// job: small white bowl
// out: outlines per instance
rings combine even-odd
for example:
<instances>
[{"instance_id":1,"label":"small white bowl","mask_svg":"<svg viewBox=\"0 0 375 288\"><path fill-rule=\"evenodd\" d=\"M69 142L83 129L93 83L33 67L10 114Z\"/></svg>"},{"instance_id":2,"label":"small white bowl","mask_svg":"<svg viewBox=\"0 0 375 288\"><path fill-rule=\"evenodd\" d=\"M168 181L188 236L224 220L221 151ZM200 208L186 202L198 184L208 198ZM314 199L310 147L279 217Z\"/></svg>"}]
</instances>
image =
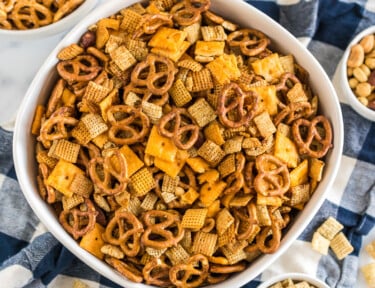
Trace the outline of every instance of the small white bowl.
<instances>
[{"instance_id":1,"label":"small white bowl","mask_svg":"<svg viewBox=\"0 0 375 288\"><path fill-rule=\"evenodd\" d=\"M42 38L54 35L67 31L71 28L76 24L96 6L98 0L85 0L81 5L69 14L64 17L60 20L52 24L44 26L39 28L26 30L14 30L0 29L0 41L6 40L11 41L16 41L33 40Z\"/></svg>"},{"instance_id":2,"label":"small white bowl","mask_svg":"<svg viewBox=\"0 0 375 288\"><path fill-rule=\"evenodd\" d=\"M323 178L306 206L293 221L293 223L283 237L279 249L273 254L263 255L256 260L243 271L230 277L224 282L211 286L216 288L235 287L240 287L253 279L262 272L283 253L304 230L322 205L339 170L342 154L344 133L342 115L337 95L328 76L318 62L302 44L285 29L269 17L250 5L241 0L212 0L211 9L220 15L245 27L250 27L260 30L271 37L273 48L284 54L293 54L297 62L310 72L310 83L315 93L320 96L320 112L328 118L333 128L333 147L326 156L326 164ZM70 31L51 53L36 75L27 92L18 113L13 141L13 152L16 171L21 188L28 202L42 222L55 237L69 250L89 266L114 282L124 287L130 288L151 287L147 285L134 283L124 277L105 263L80 247L76 241L64 230L48 204L42 200L39 194L36 182L36 175L38 170L35 159L35 139L30 132L35 109L38 104L45 104L57 77L56 65L58 61L56 55L64 47L77 42L90 25L96 23L99 19L112 15L122 9L138 1L134 0L118 0L107 2L95 9Z\"/></svg>"},{"instance_id":3,"label":"small white bowl","mask_svg":"<svg viewBox=\"0 0 375 288\"><path fill-rule=\"evenodd\" d=\"M279 282L284 280L291 279L295 281L305 281L317 288L330 288L328 285L319 279L310 275L301 273L286 273L288 274L283 274L273 277L270 279L264 282L256 288L267 288Z\"/></svg>"},{"instance_id":4,"label":"small white bowl","mask_svg":"<svg viewBox=\"0 0 375 288\"><path fill-rule=\"evenodd\" d=\"M344 94L347 100L353 109L359 114L371 121L375 121L375 111L367 107L361 103L353 92L349 85L347 73L347 65L346 65L350 52L352 46L359 43L362 38L367 35L375 33L375 26L370 26L355 36L346 49L341 61L339 71L339 75L343 94Z\"/></svg>"}]
</instances>

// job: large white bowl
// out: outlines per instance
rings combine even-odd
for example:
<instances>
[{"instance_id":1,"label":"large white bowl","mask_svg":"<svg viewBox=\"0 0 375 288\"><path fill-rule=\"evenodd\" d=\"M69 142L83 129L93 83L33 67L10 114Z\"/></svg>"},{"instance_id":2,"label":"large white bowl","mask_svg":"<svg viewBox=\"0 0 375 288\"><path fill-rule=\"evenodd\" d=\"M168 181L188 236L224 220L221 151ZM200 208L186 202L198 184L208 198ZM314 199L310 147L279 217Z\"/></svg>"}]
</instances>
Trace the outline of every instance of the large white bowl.
<instances>
[{"instance_id":1,"label":"large white bowl","mask_svg":"<svg viewBox=\"0 0 375 288\"><path fill-rule=\"evenodd\" d=\"M42 38L54 35L67 31L75 25L85 16L96 6L98 0L85 0L81 5L69 14L64 17L60 20L56 22L39 28L26 30L15 30L0 29L0 41L10 40L15 41L33 40Z\"/></svg>"},{"instance_id":2,"label":"large white bowl","mask_svg":"<svg viewBox=\"0 0 375 288\"><path fill-rule=\"evenodd\" d=\"M311 84L314 90L320 97L320 106L321 112L328 117L333 126L333 148L327 156L324 176L316 191L303 211L297 216L289 230L283 238L279 249L276 253L262 256L250 265L246 270L231 277L224 282L213 287L239 287L253 279L263 271L286 250L305 228L321 206L337 173L340 164L343 142L343 125L342 116L338 100L331 82L322 68L313 56L292 35L270 18L253 7L240 0L212 0L212 10L243 26L259 29L271 37L274 45L282 53L292 53L298 62L309 71L311 78ZM19 111L16 123L13 146L14 160L17 175L23 192L30 205L43 223L56 238L75 255L88 265L109 279L125 287L150 287L146 285L133 283L80 247L58 222L51 209L39 196L36 180L37 169L34 150L35 142L30 130L36 105L45 103L57 75L55 67L58 61L56 55L61 49L71 43L76 42L89 26L101 18L111 15L119 10L138 1L135 0L118 0L105 3L96 9L81 21L58 45L46 60L29 87Z\"/></svg>"},{"instance_id":3,"label":"large white bowl","mask_svg":"<svg viewBox=\"0 0 375 288\"><path fill-rule=\"evenodd\" d=\"M361 103L353 92L349 85L347 73L347 63L351 48L356 44L358 44L363 37L367 35L374 34L375 32L375 26L370 26L355 36L350 43L346 49L341 60L339 68L339 76L342 89L345 96L349 103L355 111L367 119L371 121L375 121L375 111L367 107Z\"/></svg>"}]
</instances>

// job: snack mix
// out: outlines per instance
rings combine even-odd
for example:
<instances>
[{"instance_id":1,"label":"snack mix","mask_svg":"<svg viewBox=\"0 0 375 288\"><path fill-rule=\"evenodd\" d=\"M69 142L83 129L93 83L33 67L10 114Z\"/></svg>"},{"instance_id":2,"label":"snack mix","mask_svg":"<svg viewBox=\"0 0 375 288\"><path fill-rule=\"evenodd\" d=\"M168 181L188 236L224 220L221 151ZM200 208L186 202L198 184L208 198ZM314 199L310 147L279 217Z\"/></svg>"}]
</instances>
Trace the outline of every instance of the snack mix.
<instances>
[{"instance_id":1,"label":"snack mix","mask_svg":"<svg viewBox=\"0 0 375 288\"><path fill-rule=\"evenodd\" d=\"M360 42L351 47L351 48L347 63L347 74L350 87L357 98L363 105L375 111L375 95L374 91L375 87L375 36L373 33L362 38Z\"/></svg>"},{"instance_id":2,"label":"snack mix","mask_svg":"<svg viewBox=\"0 0 375 288\"><path fill-rule=\"evenodd\" d=\"M106 262L132 281L163 287L195 287L222 282L232 274L242 271L261 254L277 252L284 230L297 212L303 209L321 180L324 168L324 157L332 146L332 129L329 120L318 113L318 98L309 85L309 73L295 62L293 55L283 55L270 49L271 40L259 30L243 28L211 12L209 0L153 0L145 6L137 3L97 22L77 42L61 50L57 67L58 76L46 106L37 106L31 132L37 137L36 156L39 167L37 181L41 197L53 207L62 226L83 248Z\"/></svg>"},{"instance_id":3,"label":"snack mix","mask_svg":"<svg viewBox=\"0 0 375 288\"><path fill-rule=\"evenodd\" d=\"M38 28L57 22L79 7L85 0L0 0L0 29L15 30L25 30Z\"/></svg>"}]
</instances>

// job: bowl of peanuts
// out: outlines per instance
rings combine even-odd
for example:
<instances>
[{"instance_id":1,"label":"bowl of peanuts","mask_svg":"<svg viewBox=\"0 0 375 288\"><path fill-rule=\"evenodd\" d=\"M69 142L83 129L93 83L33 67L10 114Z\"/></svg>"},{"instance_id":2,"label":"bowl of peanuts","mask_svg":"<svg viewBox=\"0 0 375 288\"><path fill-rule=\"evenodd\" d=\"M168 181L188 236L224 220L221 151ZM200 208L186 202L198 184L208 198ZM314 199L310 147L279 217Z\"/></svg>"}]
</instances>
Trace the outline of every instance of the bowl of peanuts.
<instances>
[{"instance_id":1,"label":"bowl of peanuts","mask_svg":"<svg viewBox=\"0 0 375 288\"><path fill-rule=\"evenodd\" d=\"M318 278L308 274L302 273L287 273L272 277L264 282L256 288L289 288L296 287L317 288L330 288L327 284Z\"/></svg>"},{"instance_id":2,"label":"bowl of peanuts","mask_svg":"<svg viewBox=\"0 0 375 288\"><path fill-rule=\"evenodd\" d=\"M361 115L371 121L375 121L375 41L375 26L371 26L358 34L350 43L343 56L341 66L340 76L343 82L344 93L346 98L354 110Z\"/></svg>"},{"instance_id":3,"label":"bowl of peanuts","mask_svg":"<svg viewBox=\"0 0 375 288\"><path fill-rule=\"evenodd\" d=\"M56 1L12 0L0 1L0 39L9 41L28 40L37 39L54 35L67 31L71 28L96 6L98 0L70 0Z\"/></svg>"},{"instance_id":4,"label":"bowl of peanuts","mask_svg":"<svg viewBox=\"0 0 375 288\"><path fill-rule=\"evenodd\" d=\"M133 0L109 1L90 13L57 45L38 72L26 94L17 118L13 145L15 167L22 190L31 207L51 233L65 246L85 263L109 279L124 287L239 287L252 280L280 256L303 231L322 204L337 173L341 158L343 143L343 125L340 106L330 80L316 60L293 36L271 19L243 1L207 0L156 0L140 2Z\"/></svg>"}]
</instances>

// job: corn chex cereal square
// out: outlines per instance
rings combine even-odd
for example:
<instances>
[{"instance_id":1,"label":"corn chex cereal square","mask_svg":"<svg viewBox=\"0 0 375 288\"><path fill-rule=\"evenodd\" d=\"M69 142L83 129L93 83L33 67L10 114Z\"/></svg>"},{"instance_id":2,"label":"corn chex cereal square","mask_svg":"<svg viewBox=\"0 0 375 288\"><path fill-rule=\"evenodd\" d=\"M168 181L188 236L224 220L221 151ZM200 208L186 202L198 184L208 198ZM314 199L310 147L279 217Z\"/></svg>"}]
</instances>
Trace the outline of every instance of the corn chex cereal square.
<instances>
[{"instance_id":1,"label":"corn chex cereal square","mask_svg":"<svg viewBox=\"0 0 375 288\"><path fill-rule=\"evenodd\" d=\"M343 229L343 225L334 218L330 216L317 230L317 232L318 232L327 239L330 240L332 240L335 236L338 233Z\"/></svg>"},{"instance_id":2,"label":"corn chex cereal square","mask_svg":"<svg viewBox=\"0 0 375 288\"><path fill-rule=\"evenodd\" d=\"M131 67L137 63L137 61L133 55L131 53L126 47L125 45L121 45L121 46L111 52L111 57L116 65L123 71L124 71Z\"/></svg>"},{"instance_id":3,"label":"corn chex cereal square","mask_svg":"<svg viewBox=\"0 0 375 288\"><path fill-rule=\"evenodd\" d=\"M341 260L345 258L348 255L353 252L354 248L353 247L348 240L344 234L344 233L341 232L338 234L331 240L330 245L331 248L335 254L338 259Z\"/></svg>"},{"instance_id":4,"label":"corn chex cereal square","mask_svg":"<svg viewBox=\"0 0 375 288\"><path fill-rule=\"evenodd\" d=\"M192 105L188 108L188 112L200 127L204 127L205 126L212 121L216 119L217 116L215 112L204 98L201 98L198 100Z\"/></svg>"},{"instance_id":5,"label":"corn chex cereal square","mask_svg":"<svg viewBox=\"0 0 375 288\"><path fill-rule=\"evenodd\" d=\"M68 162L75 163L76 163L80 149L80 145L66 140L64 139L59 139L61 140L57 140L53 141L52 145L49 150L48 155L50 157L52 157L58 159L62 159Z\"/></svg>"},{"instance_id":6,"label":"corn chex cereal square","mask_svg":"<svg viewBox=\"0 0 375 288\"><path fill-rule=\"evenodd\" d=\"M219 237L215 234L198 231L195 235L194 237L192 249L192 253L196 254L200 254L200 253L207 256L212 256L214 253L216 249L217 237Z\"/></svg>"},{"instance_id":7,"label":"corn chex cereal square","mask_svg":"<svg viewBox=\"0 0 375 288\"><path fill-rule=\"evenodd\" d=\"M198 230L204 226L205 221L208 209L187 209L182 219L182 223L181 224L183 228L191 229L194 230Z\"/></svg>"},{"instance_id":8,"label":"corn chex cereal square","mask_svg":"<svg viewBox=\"0 0 375 288\"><path fill-rule=\"evenodd\" d=\"M131 186L134 191L136 196L141 196L145 195L155 187L155 181L152 174L149 170L148 168L143 168L130 177L130 181L131 179Z\"/></svg>"},{"instance_id":9,"label":"corn chex cereal square","mask_svg":"<svg viewBox=\"0 0 375 288\"><path fill-rule=\"evenodd\" d=\"M311 241L313 249L323 255L327 255L328 253L330 242L329 240L322 236L319 232L315 232L313 235L312 241Z\"/></svg>"},{"instance_id":10,"label":"corn chex cereal square","mask_svg":"<svg viewBox=\"0 0 375 288\"><path fill-rule=\"evenodd\" d=\"M169 248L165 253L173 265L178 265L176 264L184 263L188 260L190 256L188 252L179 244L177 246Z\"/></svg>"},{"instance_id":11,"label":"corn chex cereal square","mask_svg":"<svg viewBox=\"0 0 375 288\"><path fill-rule=\"evenodd\" d=\"M198 150L198 155L205 159L209 164L216 167L225 156L225 152L221 149L221 147L212 141L210 140L206 140L203 144Z\"/></svg>"}]
</instances>

